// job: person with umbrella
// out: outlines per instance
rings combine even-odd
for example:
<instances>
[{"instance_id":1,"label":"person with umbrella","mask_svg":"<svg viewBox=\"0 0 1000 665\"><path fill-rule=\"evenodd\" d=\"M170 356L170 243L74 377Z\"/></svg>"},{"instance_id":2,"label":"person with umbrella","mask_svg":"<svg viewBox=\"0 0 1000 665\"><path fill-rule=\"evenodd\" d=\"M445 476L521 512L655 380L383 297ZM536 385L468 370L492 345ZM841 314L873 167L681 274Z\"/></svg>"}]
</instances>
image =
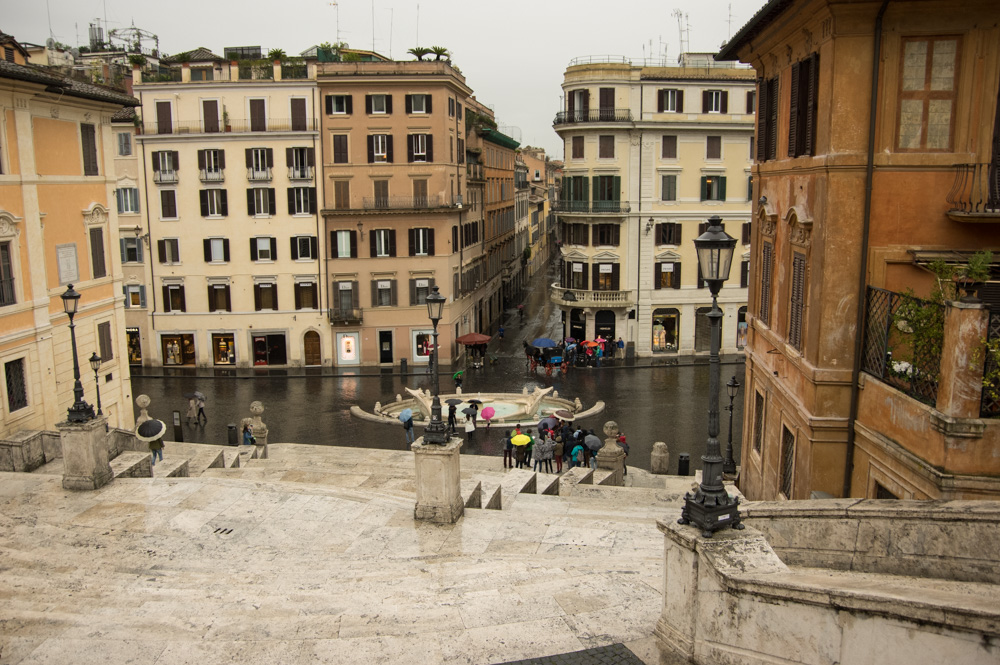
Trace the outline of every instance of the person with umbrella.
<instances>
[{"instance_id":1,"label":"person with umbrella","mask_svg":"<svg viewBox=\"0 0 1000 665\"><path fill-rule=\"evenodd\" d=\"M463 410L467 415L464 427L467 437L467 444L471 447L475 440L476 425L474 416L475 410L467 408Z\"/></svg>"},{"instance_id":2,"label":"person with umbrella","mask_svg":"<svg viewBox=\"0 0 1000 665\"><path fill-rule=\"evenodd\" d=\"M516 433L515 435L511 437L511 443L515 448L515 454L516 468L524 468L527 446L531 439L527 434Z\"/></svg>"},{"instance_id":3,"label":"person with umbrella","mask_svg":"<svg viewBox=\"0 0 1000 665\"><path fill-rule=\"evenodd\" d=\"M205 395L199 392L196 392L197 400L197 420L201 425L207 424L207 416L204 409L206 404Z\"/></svg>"},{"instance_id":4,"label":"person with umbrella","mask_svg":"<svg viewBox=\"0 0 1000 665\"><path fill-rule=\"evenodd\" d=\"M458 371L453 375L453 379L455 383L456 391L462 387L463 375L463 371Z\"/></svg>"},{"instance_id":5,"label":"person with umbrella","mask_svg":"<svg viewBox=\"0 0 1000 665\"><path fill-rule=\"evenodd\" d=\"M453 434L457 431L457 419L456 415L457 405L450 400L448 400L448 428L450 433Z\"/></svg>"},{"instance_id":6,"label":"person with umbrella","mask_svg":"<svg viewBox=\"0 0 1000 665\"><path fill-rule=\"evenodd\" d=\"M483 418L487 423L486 429L489 431L491 423L491 419L494 417L495 413L494 407L486 406L488 407L483 408L481 413Z\"/></svg>"},{"instance_id":7,"label":"person with umbrella","mask_svg":"<svg viewBox=\"0 0 1000 665\"><path fill-rule=\"evenodd\" d=\"M413 429L412 409L406 408L401 411L398 417L403 426L407 444L413 444L415 436Z\"/></svg>"},{"instance_id":8,"label":"person with umbrella","mask_svg":"<svg viewBox=\"0 0 1000 665\"><path fill-rule=\"evenodd\" d=\"M152 456L152 460L151 464L154 466L157 460L163 461L163 450L164 446L162 438L166 430L166 425L162 421L155 419L150 419L141 423L136 430L135 434L137 439L147 443Z\"/></svg>"},{"instance_id":9,"label":"person with umbrella","mask_svg":"<svg viewBox=\"0 0 1000 665\"><path fill-rule=\"evenodd\" d=\"M585 456L584 463L589 463L591 467L596 469L596 453L602 448L603 444L599 438L595 434L591 428L584 438Z\"/></svg>"},{"instance_id":10,"label":"person with umbrella","mask_svg":"<svg viewBox=\"0 0 1000 665\"><path fill-rule=\"evenodd\" d=\"M471 404L471 418L473 425L477 425L477 418L479 409L479 405L483 402L477 399L472 399L467 401Z\"/></svg>"},{"instance_id":11,"label":"person with umbrella","mask_svg":"<svg viewBox=\"0 0 1000 665\"><path fill-rule=\"evenodd\" d=\"M197 419L198 415L197 406L197 397L191 392L188 396L188 408L186 414L186 424L191 425L192 421Z\"/></svg>"}]
</instances>

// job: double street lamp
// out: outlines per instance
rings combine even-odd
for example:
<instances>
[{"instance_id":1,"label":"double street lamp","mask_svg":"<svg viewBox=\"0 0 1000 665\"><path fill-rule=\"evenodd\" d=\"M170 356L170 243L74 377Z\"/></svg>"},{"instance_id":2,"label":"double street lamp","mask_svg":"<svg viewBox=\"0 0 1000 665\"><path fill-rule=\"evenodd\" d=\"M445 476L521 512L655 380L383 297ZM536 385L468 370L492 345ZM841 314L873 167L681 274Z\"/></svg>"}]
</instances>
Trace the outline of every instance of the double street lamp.
<instances>
[{"instance_id":1,"label":"double street lamp","mask_svg":"<svg viewBox=\"0 0 1000 665\"><path fill-rule=\"evenodd\" d=\"M93 407L85 402L83 398L84 393L81 381L75 334L74 318L77 312L79 302L81 295L73 289L73 285L69 284L67 289L61 296L65 313L68 315L72 346L74 378L74 403L68 410L67 420L72 423L79 423L86 422L95 418Z\"/></svg>"},{"instance_id":2,"label":"double street lamp","mask_svg":"<svg viewBox=\"0 0 1000 665\"><path fill-rule=\"evenodd\" d=\"M442 317L443 308L446 298L439 293L439 287L435 285L426 299L427 311L433 327L433 345L431 359L431 365L433 376L433 396L431 410L431 420L424 433L424 443L444 444L448 442L448 437L445 425L441 417L442 412L440 398L438 362L439 347L438 342L438 324Z\"/></svg>"},{"instance_id":3,"label":"double street lamp","mask_svg":"<svg viewBox=\"0 0 1000 665\"><path fill-rule=\"evenodd\" d=\"M95 374L95 387L97 402L97 414L98 416L102 415L101 402L99 388L99 379L98 374L100 366L102 362L102 358L93 352L91 357L89 359L89 363Z\"/></svg>"},{"instance_id":4,"label":"double street lamp","mask_svg":"<svg viewBox=\"0 0 1000 665\"><path fill-rule=\"evenodd\" d=\"M718 306L717 297L722 285L728 277L737 240L723 231L721 217L715 216L708 219L709 228L694 241L703 278L708 285L712 296L712 308L708 315L711 326L708 439L705 453L702 457L702 480L696 492L686 494L679 524L693 524L702 529L703 537L711 537L715 531L728 526L742 530L738 508L738 499L730 496L723 485L723 459L720 453L719 434L719 411L721 324L723 314Z\"/></svg>"}]
</instances>

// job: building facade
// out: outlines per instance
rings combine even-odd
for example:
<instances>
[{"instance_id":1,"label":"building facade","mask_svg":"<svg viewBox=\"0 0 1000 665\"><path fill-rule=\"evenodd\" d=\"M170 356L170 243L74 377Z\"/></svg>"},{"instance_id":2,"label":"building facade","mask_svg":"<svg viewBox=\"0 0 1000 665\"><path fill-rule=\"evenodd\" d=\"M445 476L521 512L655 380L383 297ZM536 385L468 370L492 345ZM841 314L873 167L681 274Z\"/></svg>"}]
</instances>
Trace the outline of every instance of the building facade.
<instances>
[{"instance_id":1,"label":"building facade","mask_svg":"<svg viewBox=\"0 0 1000 665\"><path fill-rule=\"evenodd\" d=\"M110 118L123 107L138 103L127 95L25 66L24 51L6 34L3 45L10 55L0 62L0 365L2 369L0 419L0 439L21 430L52 430L66 418L66 410L74 401L73 346L61 296L71 283L81 297L74 321L78 361L85 401L95 406L98 401L111 426L129 428L133 425L121 289L121 269L117 249L117 214L114 202L115 178L115 150ZM96 373L87 360L95 354L101 360Z\"/></svg>"},{"instance_id":2,"label":"building facade","mask_svg":"<svg viewBox=\"0 0 1000 665\"><path fill-rule=\"evenodd\" d=\"M693 241L703 230L708 216L721 216L728 232L742 241L741 254L749 250L745 226L750 223L749 174L754 112L752 70L714 63L708 54L684 54L677 67L642 67L623 62L572 63L563 76L564 110L557 114L553 126L564 141L564 163L560 198L556 208L562 264L560 281L552 285L552 300L562 309L565 335L581 339L599 336L624 339L630 352L645 357L707 352L710 326L704 314L711 308L711 295L700 279ZM718 298L723 315L722 353L737 353L742 342L741 327L746 301L746 270L733 269Z\"/></svg>"},{"instance_id":3,"label":"building facade","mask_svg":"<svg viewBox=\"0 0 1000 665\"><path fill-rule=\"evenodd\" d=\"M913 327L876 303L894 301L909 288L922 298L931 294L935 276L926 268L933 257L961 264L976 250L1000 248L998 89L1000 85L1000 37L997 4L978 1L863 3L835 0L770 1L723 49L718 58L737 58L753 65L758 77L757 139L746 377L746 402L740 487L751 500L804 499L819 495L891 498L980 498L1000 495L1000 433L997 422L980 419L982 354L978 363L979 380L963 383L972 407L955 408L955 371L968 372L987 329L937 346L938 358L919 365L908 338ZM923 376L927 379L924 393L913 390ZM946 358L966 354L949 368Z\"/></svg>"}]
</instances>

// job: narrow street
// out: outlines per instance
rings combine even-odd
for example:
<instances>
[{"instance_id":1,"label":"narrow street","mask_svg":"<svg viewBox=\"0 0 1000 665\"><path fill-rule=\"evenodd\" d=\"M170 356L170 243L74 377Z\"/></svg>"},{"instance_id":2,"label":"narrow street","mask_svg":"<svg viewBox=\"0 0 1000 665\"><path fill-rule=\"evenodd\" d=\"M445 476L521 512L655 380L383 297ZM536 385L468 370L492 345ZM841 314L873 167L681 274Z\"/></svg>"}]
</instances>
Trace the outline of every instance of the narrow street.
<instances>
[{"instance_id":1,"label":"narrow street","mask_svg":"<svg viewBox=\"0 0 1000 665\"><path fill-rule=\"evenodd\" d=\"M700 468L707 437L708 364L659 366L640 363L626 367L611 362L600 368L572 368L566 376L545 376L541 370L534 374L526 369L521 341L543 336L558 338L561 332L559 313L549 298L549 286L555 279L551 261L547 270L538 271L526 290L523 322L514 307L506 313L505 340L493 339L489 349L499 357L496 365L466 369L463 390L467 394L483 391L521 392L523 387L554 386L561 396L571 399L579 397L587 408L598 400L606 401L605 413L578 424L601 435L604 422L616 420L631 446L629 465L648 469L653 442L664 441L669 446L671 469L676 469L678 453L690 453L692 470ZM358 420L350 415L349 408L355 404L370 412L376 401L391 401L407 387L431 388L430 375L381 373L375 368L366 368L356 375L316 374L290 370L284 375L222 377L210 376L133 376L133 395L146 394L152 399L150 414L168 423L168 438L172 437L172 411L180 411L184 441L226 443L227 425L249 415L249 404L256 399L265 404L263 419L270 429L270 441L399 449L406 449L403 430ZM183 424L186 404L183 394L195 390L206 393L209 422L204 426ZM466 453L500 455L501 428L478 431L476 444L462 449ZM733 432L734 454L739 462L743 400L742 389L734 402ZM724 452L728 428L728 401L724 393L720 397L720 440ZM743 362L722 364L722 383L735 373L742 382ZM444 369L440 378L443 392L451 389L450 370Z\"/></svg>"}]
</instances>

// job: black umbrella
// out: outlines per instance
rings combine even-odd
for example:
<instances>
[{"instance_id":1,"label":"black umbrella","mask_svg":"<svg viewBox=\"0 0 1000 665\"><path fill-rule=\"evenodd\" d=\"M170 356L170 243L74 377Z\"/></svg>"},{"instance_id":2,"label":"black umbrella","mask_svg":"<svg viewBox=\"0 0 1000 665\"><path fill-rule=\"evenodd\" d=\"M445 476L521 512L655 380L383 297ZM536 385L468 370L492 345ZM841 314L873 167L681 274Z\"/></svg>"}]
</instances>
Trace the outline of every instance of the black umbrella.
<instances>
[{"instance_id":1,"label":"black umbrella","mask_svg":"<svg viewBox=\"0 0 1000 665\"><path fill-rule=\"evenodd\" d=\"M594 452L599 451L603 447L603 443L601 441L597 436L592 434L588 434L584 439L584 445L589 449Z\"/></svg>"},{"instance_id":2,"label":"black umbrella","mask_svg":"<svg viewBox=\"0 0 1000 665\"><path fill-rule=\"evenodd\" d=\"M136 438L147 443L161 438L165 432L166 426L163 422L157 419L150 419L140 424L136 431Z\"/></svg>"},{"instance_id":3,"label":"black umbrella","mask_svg":"<svg viewBox=\"0 0 1000 665\"><path fill-rule=\"evenodd\" d=\"M194 391L192 392L186 393L182 396L189 399L195 399L206 400L205 396L202 392L198 391Z\"/></svg>"},{"instance_id":4,"label":"black umbrella","mask_svg":"<svg viewBox=\"0 0 1000 665\"><path fill-rule=\"evenodd\" d=\"M464 401L463 400L456 398L450 398L446 400L445 399L446 404L451 405L456 405L460 404Z\"/></svg>"},{"instance_id":5,"label":"black umbrella","mask_svg":"<svg viewBox=\"0 0 1000 665\"><path fill-rule=\"evenodd\" d=\"M471 404L480 404L484 403L480 400L478 399L468 399L470 400L466 400Z\"/></svg>"},{"instance_id":6,"label":"black umbrella","mask_svg":"<svg viewBox=\"0 0 1000 665\"><path fill-rule=\"evenodd\" d=\"M463 408L462 412L468 415L472 415L476 413L476 410L470 407L468 407L464 409Z\"/></svg>"}]
</instances>

